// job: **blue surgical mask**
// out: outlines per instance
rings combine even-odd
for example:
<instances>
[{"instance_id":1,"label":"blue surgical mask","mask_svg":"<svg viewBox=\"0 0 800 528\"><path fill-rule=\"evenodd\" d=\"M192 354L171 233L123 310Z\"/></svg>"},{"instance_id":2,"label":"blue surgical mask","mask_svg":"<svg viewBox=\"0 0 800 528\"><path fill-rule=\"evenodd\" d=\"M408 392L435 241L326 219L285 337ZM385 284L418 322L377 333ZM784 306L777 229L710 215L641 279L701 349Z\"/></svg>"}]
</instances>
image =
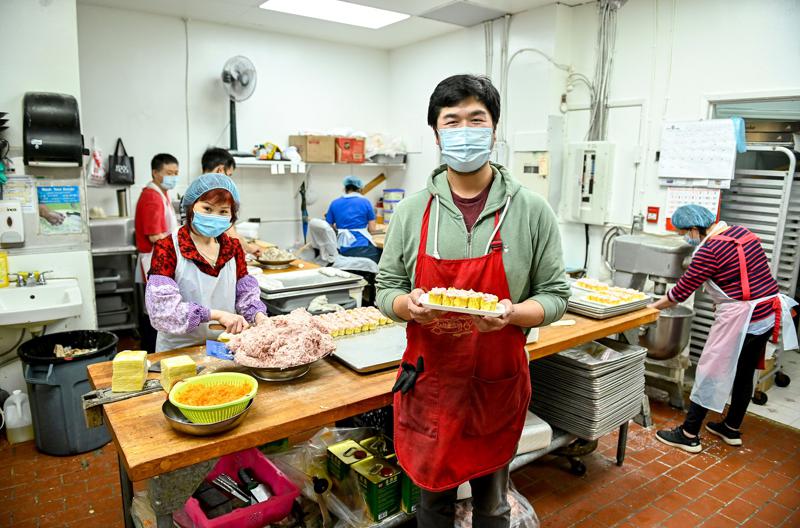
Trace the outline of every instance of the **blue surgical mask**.
<instances>
[{"instance_id":1,"label":"blue surgical mask","mask_svg":"<svg viewBox=\"0 0 800 528\"><path fill-rule=\"evenodd\" d=\"M219 236L231 227L231 217L218 215L195 212L192 221L192 226L197 233L204 236L215 238Z\"/></svg>"},{"instance_id":2,"label":"blue surgical mask","mask_svg":"<svg viewBox=\"0 0 800 528\"><path fill-rule=\"evenodd\" d=\"M441 158L450 168L458 172L467 173L474 172L483 166L489 159L491 153L493 128L461 127L462 128L447 128L438 130L441 149Z\"/></svg>"},{"instance_id":3,"label":"blue surgical mask","mask_svg":"<svg viewBox=\"0 0 800 528\"><path fill-rule=\"evenodd\" d=\"M178 180L178 175L165 175L161 184L161 188L168 189L174 189L177 184Z\"/></svg>"},{"instance_id":4,"label":"blue surgical mask","mask_svg":"<svg viewBox=\"0 0 800 528\"><path fill-rule=\"evenodd\" d=\"M700 245L701 241L702 240L694 238L689 234L685 234L684 237L685 242L691 246L692 246L696 247Z\"/></svg>"}]
</instances>

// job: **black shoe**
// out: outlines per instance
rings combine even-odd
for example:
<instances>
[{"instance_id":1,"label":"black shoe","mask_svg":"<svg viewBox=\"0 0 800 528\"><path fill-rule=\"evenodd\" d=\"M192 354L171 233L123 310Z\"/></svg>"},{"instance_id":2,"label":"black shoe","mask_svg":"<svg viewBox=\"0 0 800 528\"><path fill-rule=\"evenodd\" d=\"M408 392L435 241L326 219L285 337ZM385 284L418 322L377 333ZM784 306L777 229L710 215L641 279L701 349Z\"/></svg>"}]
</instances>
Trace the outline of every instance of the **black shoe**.
<instances>
[{"instance_id":1,"label":"black shoe","mask_svg":"<svg viewBox=\"0 0 800 528\"><path fill-rule=\"evenodd\" d=\"M728 427L724 422L708 422L705 426L706 430L719 437L727 444L733 446L741 446L742 444L741 433Z\"/></svg>"},{"instance_id":2,"label":"black shoe","mask_svg":"<svg viewBox=\"0 0 800 528\"><path fill-rule=\"evenodd\" d=\"M660 442L683 450L692 453L698 453L702 451L702 446L700 442L699 436L692 438L685 435L680 425L672 430L661 430L657 432L656 437Z\"/></svg>"}]
</instances>

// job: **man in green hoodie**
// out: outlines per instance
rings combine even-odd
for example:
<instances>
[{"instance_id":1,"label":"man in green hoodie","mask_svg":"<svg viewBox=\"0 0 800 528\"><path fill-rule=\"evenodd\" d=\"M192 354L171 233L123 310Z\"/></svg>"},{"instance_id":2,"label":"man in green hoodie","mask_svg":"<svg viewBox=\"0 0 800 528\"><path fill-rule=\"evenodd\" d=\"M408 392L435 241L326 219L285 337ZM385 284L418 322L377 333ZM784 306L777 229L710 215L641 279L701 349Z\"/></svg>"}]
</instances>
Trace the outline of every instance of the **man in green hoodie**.
<instances>
[{"instance_id":1,"label":"man in green hoodie","mask_svg":"<svg viewBox=\"0 0 800 528\"><path fill-rule=\"evenodd\" d=\"M399 464L423 490L417 522L423 527L452 526L457 485L469 481L472 487L475 525L501 528L510 525L510 509L506 499L509 464L515 454L530 398L530 382L524 332L562 318L571 291L565 279L560 238L556 217L544 199L519 185L504 167L488 162L500 113L499 94L488 78L461 74L441 81L430 98L427 116L444 164L433 172L425 190L403 200L395 211L387 236L376 283L378 308L396 321L407 321L408 344L394 390L395 443ZM424 308L419 297L434 287L469 289L498 296L502 317L480 317Z\"/></svg>"}]
</instances>

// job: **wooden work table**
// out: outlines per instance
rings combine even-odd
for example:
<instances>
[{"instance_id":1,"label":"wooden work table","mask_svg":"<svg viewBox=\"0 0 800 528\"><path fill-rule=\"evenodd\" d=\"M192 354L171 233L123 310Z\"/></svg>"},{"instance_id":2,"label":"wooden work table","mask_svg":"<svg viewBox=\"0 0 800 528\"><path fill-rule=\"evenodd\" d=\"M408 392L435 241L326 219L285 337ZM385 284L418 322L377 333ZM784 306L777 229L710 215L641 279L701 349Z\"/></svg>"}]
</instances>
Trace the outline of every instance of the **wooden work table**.
<instances>
[{"instance_id":1,"label":"wooden work table","mask_svg":"<svg viewBox=\"0 0 800 528\"><path fill-rule=\"evenodd\" d=\"M317 362L306 376L294 381L279 383L261 382L252 408L246 420L236 429L211 437L192 437L178 433L169 427L160 410L166 394L159 392L104 405L105 421L112 435L129 480L138 481L231 453L304 432L391 403L391 390L395 377L395 369L365 375L357 374L331 358ZM541 358L580 344L654 322L659 314L656 310L644 309L603 321L567 314L564 319L575 319L576 325L541 328L538 342L526 346L531 359ZM90 365L88 369L90 383L96 388L110 387L112 371L111 361ZM190 353L199 364L212 368L217 360L205 356L203 346L148 356L151 361L182 353Z\"/></svg>"}]
</instances>

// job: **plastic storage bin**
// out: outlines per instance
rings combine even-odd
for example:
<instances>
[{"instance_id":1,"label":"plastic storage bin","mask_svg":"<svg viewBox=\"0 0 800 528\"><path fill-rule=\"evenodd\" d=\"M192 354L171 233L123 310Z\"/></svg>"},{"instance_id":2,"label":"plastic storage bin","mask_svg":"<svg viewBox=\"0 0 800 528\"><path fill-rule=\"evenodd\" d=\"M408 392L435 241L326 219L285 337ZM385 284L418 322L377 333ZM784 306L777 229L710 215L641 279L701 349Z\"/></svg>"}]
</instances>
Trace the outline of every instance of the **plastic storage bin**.
<instances>
[{"instance_id":1,"label":"plastic storage bin","mask_svg":"<svg viewBox=\"0 0 800 528\"><path fill-rule=\"evenodd\" d=\"M209 520L200 507L199 501L192 497L186 503L185 512L197 528L259 528L284 519L291 512L294 501L299 495L300 491L280 470L255 447L247 450L221 457L205 480L209 483L223 472L238 481L238 471L242 468L250 468L258 481L266 483L274 494L269 500L243 508L237 509L225 515Z\"/></svg>"},{"instance_id":2,"label":"plastic storage bin","mask_svg":"<svg viewBox=\"0 0 800 528\"><path fill-rule=\"evenodd\" d=\"M51 334L35 338L19 346L18 354L22 362L24 378L27 384L37 448L42 452L53 455L71 455L93 450L109 442L110 436L105 426L86 428L82 405L82 395L90 391L86 366L90 364L112 360L117 350L117 335L107 332L81 330ZM54 350L56 344L86 349L97 348L96 352L67 359L55 357Z\"/></svg>"}]
</instances>

